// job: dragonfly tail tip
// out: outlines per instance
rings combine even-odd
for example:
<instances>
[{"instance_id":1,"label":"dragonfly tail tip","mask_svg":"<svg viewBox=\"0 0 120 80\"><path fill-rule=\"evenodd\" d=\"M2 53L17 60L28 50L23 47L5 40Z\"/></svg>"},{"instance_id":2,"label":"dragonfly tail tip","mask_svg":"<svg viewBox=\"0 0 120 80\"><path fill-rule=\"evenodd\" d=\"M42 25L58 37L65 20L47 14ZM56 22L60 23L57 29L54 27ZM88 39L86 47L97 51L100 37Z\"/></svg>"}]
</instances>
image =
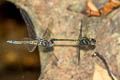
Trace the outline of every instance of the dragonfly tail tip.
<instances>
[{"instance_id":1,"label":"dragonfly tail tip","mask_svg":"<svg viewBox=\"0 0 120 80\"><path fill-rule=\"evenodd\" d=\"M5 42L9 43L13 43L13 41L11 40L9 40Z\"/></svg>"}]
</instances>

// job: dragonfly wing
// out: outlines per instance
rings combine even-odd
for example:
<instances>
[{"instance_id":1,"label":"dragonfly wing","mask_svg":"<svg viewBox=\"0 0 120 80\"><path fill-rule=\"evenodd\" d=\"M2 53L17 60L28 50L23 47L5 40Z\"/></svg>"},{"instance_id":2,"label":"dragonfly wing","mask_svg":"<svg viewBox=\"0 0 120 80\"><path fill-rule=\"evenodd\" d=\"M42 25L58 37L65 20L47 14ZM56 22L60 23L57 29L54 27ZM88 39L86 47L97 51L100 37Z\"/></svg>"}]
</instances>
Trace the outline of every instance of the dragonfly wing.
<instances>
[{"instance_id":1,"label":"dragonfly wing","mask_svg":"<svg viewBox=\"0 0 120 80\"><path fill-rule=\"evenodd\" d=\"M24 41L32 41L34 39L28 38L24 38Z\"/></svg>"},{"instance_id":2,"label":"dragonfly wing","mask_svg":"<svg viewBox=\"0 0 120 80\"><path fill-rule=\"evenodd\" d=\"M79 24L80 30L79 38L77 39L81 39L82 37L82 20Z\"/></svg>"},{"instance_id":3,"label":"dragonfly wing","mask_svg":"<svg viewBox=\"0 0 120 80\"><path fill-rule=\"evenodd\" d=\"M20 8L20 12L23 18L23 20L24 20L27 27L29 37L33 39L36 39L36 34L34 29L34 25L32 19L31 18L26 11Z\"/></svg>"},{"instance_id":4,"label":"dragonfly wing","mask_svg":"<svg viewBox=\"0 0 120 80\"><path fill-rule=\"evenodd\" d=\"M30 53L31 52L32 52L36 49L37 45L36 45L24 44L24 45Z\"/></svg>"},{"instance_id":5,"label":"dragonfly wing","mask_svg":"<svg viewBox=\"0 0 120 80\"><path fill-rule=\"evenodd\" d=\"M78 39L79 41L82 37L82 21L79 23L80 31ZM78 48L77 50L78 56L77 54L78 58L78 64L80 64L80 41L78 44Z\"/></svg>"},{"instance_id":6,"label":"dragonfly wing","mask_svg":"<svg viewBox=\"0 0 120 80\"><path fill-rule=\"evenodd\" d=\"M51 29L52 30L54 22L55 21L51 18L48 24L48 26L43 34L43 36L41 37L48 39L50 39L52 33Z\"/></svg>"},{"instance_id":7,"label":"dragonfly wing","mask_svg":"<svg viewBox=\"0 0 120 80\"><path fill-rule=\"evenodd\" d=\"M32 52L36 49L37 45L25 44L24 45L30 53L31 52ZM28 38L24 38L25 41L30 41L34 39Z\"/></svg>"}]
</instances>

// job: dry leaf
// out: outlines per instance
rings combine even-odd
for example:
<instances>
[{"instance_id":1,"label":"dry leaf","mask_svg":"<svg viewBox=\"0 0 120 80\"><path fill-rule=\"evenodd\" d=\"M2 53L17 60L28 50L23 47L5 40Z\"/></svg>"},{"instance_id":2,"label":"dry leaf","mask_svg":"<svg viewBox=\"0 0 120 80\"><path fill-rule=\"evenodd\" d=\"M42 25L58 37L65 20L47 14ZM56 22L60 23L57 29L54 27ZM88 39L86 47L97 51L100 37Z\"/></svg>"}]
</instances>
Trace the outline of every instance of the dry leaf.
<instances>
[{"instance_id":1,"label":"dry leaf","mask_svg":"<svg viewBox=\"0 0 120 80\"><path fill-rule=\"evenodd\" d=\"M120 1L116 0L110 0L102 9L100 12L105 15L106 15L110 12L115 8L120 6Z\"/></svg>"},{"instance_id":2,"label":"dry leaf","mask_svg":"<svg viewBox=\"0 0 120 80\"><path fill-rule=\"evenodd\" d=\"M93 77L93 80L112 80L108 74L107 70L105 69L104 69L97 64L95 64L95 69ZM115 77L114 76L115 80L119 80Z\"/></svg>"},{"instance_id":3,"label":"dry leaf","mask_svg":"<svg viewBox=\"0 0 120 80\"><path fill-rule=\"evenodd\" d=\"M99 11L96 7L92 2L91 0L88 0L88 2L86 2L86 6L87 12L86 10L87 16L100 16L100 15Z\"/></svg>"}]
</instances>

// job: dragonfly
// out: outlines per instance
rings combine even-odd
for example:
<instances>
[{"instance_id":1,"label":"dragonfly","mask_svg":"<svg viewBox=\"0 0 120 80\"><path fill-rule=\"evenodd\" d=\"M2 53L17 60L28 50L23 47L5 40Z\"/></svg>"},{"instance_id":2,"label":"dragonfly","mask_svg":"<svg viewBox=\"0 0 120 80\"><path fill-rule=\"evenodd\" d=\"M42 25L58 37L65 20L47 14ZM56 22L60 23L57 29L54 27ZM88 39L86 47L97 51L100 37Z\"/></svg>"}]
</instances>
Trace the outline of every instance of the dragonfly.
<instances>
[{"instance_id":1,"label":"dragonfly","mask_svg":"<svg viewBox=\"0 0 120 80\"><path fill-rule=\"evenodd\" d=\"M34 25L30 17L26 11L20 8L20 12L23 18L23 20L24 20L27 27L29 38L24 38L24 41L20 41L8 40L7 43L16 44L24 44L24 45L28 50L29 52L33 52L36 48L38 46L48 47L52 47L53 46L51 42L44 38L41 38L37 39L36 34L34 29Z\"/></svg>"},{"instance_id":2,"label":"dragonfly","mask_svg":"<svg viewBox=\"0 0 120 80\"><path fill-rule=\"evenodd\" d=\"M77 51L78 61L78 66L80 63L80 50L83 49L94 49L95 47L96 41L97 40L93 38L89 38L87 37L82 35L82 25L83 21L81 20L80 24L79 22L80 32L78 38L78 40L80 40L77 45L79 45L76 47L78 47Z\"/></svg>"},{"instance_id":3,"label":"dragonfly","mask_svg":"<svg viewBox=\"0 0 120 80\"><path fill-rule=\"evenodd\" d=\"M47 35L46 37L47 33L49 34L49 29L47 28L45 32L43 34L41 38L38 38L35 31L35 25L31 17L26 11L27 10L25 10L21 8L19 8L20 13L25 23L27 28L29 38L28 36L28 38L24 38L24 39L25 40L21 41L8 40L7 43L14 44L18 44L19 45L23 44L27 49L30 53L31 52L35 51L35 50L37 46L40 47L51 48L53 46L53 42L52 44L51 41L46 39ZM44 72L44 68L45 68L50 58L50 57L52 54L44 54L44 53L43 51L40 55L40 61L41 69L41 73ZM53 54L55 57L57 60L57 56L56 58L55 54Z\"/></svg>"},{"instance_id":4,"label":"dragonfly","mask_svg":"<svg viewBox=\"0 0 120 80\"><path fill-rule=\"evenodd\" d=\"M78 42L78 44L76 45L74 45L74 47L78 47L77 52L78 60L78 64L80 64L80 50L83 49L94 49L95 48L96 40L93 38L89 38L85 36L82 36L82 19L79 24L80 30L79 36L78 39L51 39L52 42L57 41L71 41ZM63 45L58 45L61 46ZM63 46L65 46L64 44ZM71 46L73 46L72 44Z\"/></svg>"}]
</instances>

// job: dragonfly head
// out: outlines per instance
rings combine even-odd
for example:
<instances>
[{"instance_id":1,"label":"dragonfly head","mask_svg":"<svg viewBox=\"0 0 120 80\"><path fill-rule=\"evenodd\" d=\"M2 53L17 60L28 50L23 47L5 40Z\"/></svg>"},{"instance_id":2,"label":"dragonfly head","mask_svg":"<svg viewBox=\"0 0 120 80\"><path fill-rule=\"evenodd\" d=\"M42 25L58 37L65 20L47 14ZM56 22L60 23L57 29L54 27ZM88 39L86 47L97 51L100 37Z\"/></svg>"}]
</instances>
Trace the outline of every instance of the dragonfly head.
<instances>
[{"instance_id":1,"label":"dragonfly head","mask_svg":"<svg viewBox=\"0 0 120 80\"><path fill-rule=\"evenodd\" d=\"M95 45L96 44L96 40L92 38L90 38L90 45Z\"/></svg>"}]
</instances>

